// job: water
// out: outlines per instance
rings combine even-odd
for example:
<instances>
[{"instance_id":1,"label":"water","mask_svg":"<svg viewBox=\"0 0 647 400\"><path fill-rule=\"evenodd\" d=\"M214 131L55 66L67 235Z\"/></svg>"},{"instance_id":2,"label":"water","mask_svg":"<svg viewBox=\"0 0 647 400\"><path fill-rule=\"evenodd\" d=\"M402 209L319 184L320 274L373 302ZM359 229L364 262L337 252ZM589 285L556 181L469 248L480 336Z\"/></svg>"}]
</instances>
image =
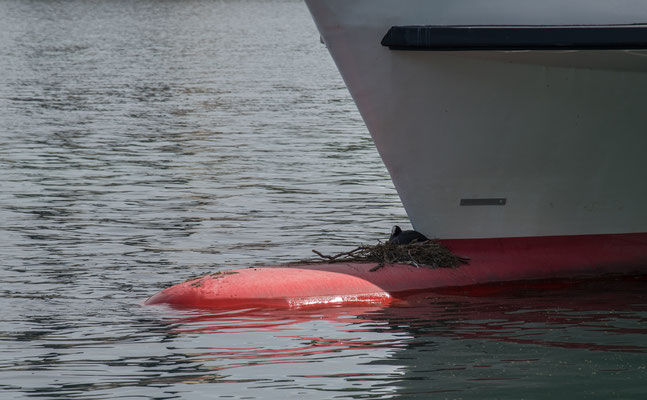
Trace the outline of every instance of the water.
<instances>
[{"instance_id":1,"label":"water","mask_svg":"<svg viewBox=\"0 0 647 400\"><path fill-rule=\"evenodd\" d=\"M0 310L0 386L2 398L129 399L203 398L270 399L299 398L639 398L647 395L646 297L643 279L587 283L575 286L496 291L483 296L461 293L419 295L406 306L382 308L336 308L298 311L248 310L222 313L140 306L140 302L160 289L193 276L232 267L286 262L310 256L312 248L331 253L387 237L392 224L408 225L406 216L369 136L301 1L0 0Z\"/></svg>"}]
</instances>

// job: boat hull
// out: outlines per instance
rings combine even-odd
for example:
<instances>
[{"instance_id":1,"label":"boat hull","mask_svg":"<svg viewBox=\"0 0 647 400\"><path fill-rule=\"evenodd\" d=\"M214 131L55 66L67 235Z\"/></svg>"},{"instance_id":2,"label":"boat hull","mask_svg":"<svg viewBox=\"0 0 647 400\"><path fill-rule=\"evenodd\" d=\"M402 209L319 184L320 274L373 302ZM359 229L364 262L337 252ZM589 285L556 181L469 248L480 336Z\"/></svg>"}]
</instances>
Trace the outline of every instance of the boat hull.
<instances>
[{"instance_id":1,"label":"boat hull","mask_svg":"<svg viewBox=\"0 0 647 400\"><path fill-rule=\"evenodd\" d=\"M647 21L647 7L629 1L622 5L599 1L575 1L566 9L561 2L500 1L344 0L306 0L322 37L338 67L384 161L414 228L432 238L459 239L600 235L647 232L647 186L645 182L647 139L643 98L647 90L647 52L640 50L504 51L396 51L379 43L393 25L419 25L630 24Z\"/></svg>"},{"instance_id":2,"label":"boat hull","mask_svg":"<svg viewBox=\"0 0 647 400\"><path fill-rule=\"evenodd\" d=\"M578 280L605 277L629 276L645 274L647 235L643 234L529 238L469 239L444 241L457 254L469 258L469 263L455 268L432 268L407 265L386 265L377 269L375 263L308 264L287 266L248 268L211 274L176 285L163 290L146 301L146 305L167 304L178 307L228 309L255 307L291 308L348 305L382 305L397 301L405 301L416 293L430 291L453 292L478 294L487 292L497 285L522 287L532 281L545 280Z\"/></svg>"}]
</instances>

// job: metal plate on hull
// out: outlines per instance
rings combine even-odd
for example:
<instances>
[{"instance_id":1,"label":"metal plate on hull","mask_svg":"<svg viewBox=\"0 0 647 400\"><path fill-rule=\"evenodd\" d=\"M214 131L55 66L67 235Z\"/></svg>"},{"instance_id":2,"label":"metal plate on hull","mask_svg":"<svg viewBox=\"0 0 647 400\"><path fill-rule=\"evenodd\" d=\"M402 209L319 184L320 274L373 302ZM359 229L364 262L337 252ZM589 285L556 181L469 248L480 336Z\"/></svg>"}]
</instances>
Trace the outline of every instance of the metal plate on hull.
<instances>
[{"instance_id":1,"label":"metal plate on hull","mask_svg":"<svg viewBox=\"0 0 647 400\"><path fill-rule=\"evenodd\" d=\"M618 50L647 49L647 26L640 24L631 25L593 26L574 25L570 26L392 26L382 40L381 44L395 50L451 51L514 50Z\"/></svg>"},{"instance_id":2,"label":"metal plate on hull","mask_svg":"<svg viewBox=\"0 0 647 400\"><path fill-rule=\"evenodd\" d=\"M506 206L507 198L463 198L459 201L461 206Z\"/></svg>"}]
</instances>

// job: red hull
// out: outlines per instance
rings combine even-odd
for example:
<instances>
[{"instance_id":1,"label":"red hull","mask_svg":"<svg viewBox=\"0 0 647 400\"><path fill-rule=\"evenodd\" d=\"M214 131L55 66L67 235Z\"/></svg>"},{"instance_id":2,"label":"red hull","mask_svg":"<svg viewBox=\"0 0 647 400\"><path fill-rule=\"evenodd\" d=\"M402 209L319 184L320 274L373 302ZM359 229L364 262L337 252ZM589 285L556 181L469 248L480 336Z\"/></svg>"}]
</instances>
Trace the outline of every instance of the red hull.
<instances>
[{"instance_id":1,"label":"red hull","mask_svg":"<svg viewBox=\"0 0 647 400\"><path fill-rule=\"evenodd\" d=\"M550 279L574 279L598 277L609 275L647 275L647 233L633 234L516 238L446 240L445 244L456 254L470 258L469 264L456 268L418 268L407 265L390 265L371 272L375 264L350 263L328 264L312 264L241 269L208 275L167 288L147 300L145 304L167 303L175 306L203 308L276 307L298 307L314 305L387 303L409 292L481 285L496 283Z\"/></svg>"}]
</instances>

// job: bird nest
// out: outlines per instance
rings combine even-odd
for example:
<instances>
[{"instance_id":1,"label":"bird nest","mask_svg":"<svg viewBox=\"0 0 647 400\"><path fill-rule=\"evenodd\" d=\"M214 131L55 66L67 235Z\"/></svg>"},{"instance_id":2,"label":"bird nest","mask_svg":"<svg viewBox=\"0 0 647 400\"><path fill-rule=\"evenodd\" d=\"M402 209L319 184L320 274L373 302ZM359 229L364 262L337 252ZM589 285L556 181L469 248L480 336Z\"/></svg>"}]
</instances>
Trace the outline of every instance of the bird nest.
<instances>
[{"instance_id":1,"label":"bird nest","mask_svg":"<svg viewBox=\"0 0 647 400\"><path fill-rule=\"evenodd\" d=\"M350 251L331 255L326 255L314 250L312 251L320 257L313 261L327 263L353 262L376 263L378 265L370 270L373 271L390 264L406 264L418 267L437 268L455 268L462 264L467 264L469 259L454 254L446 247L437 240L428 240L428 241L405 244L384 243L380 242L375 245L362 245Z\"/></svg>"}]
</instances>

